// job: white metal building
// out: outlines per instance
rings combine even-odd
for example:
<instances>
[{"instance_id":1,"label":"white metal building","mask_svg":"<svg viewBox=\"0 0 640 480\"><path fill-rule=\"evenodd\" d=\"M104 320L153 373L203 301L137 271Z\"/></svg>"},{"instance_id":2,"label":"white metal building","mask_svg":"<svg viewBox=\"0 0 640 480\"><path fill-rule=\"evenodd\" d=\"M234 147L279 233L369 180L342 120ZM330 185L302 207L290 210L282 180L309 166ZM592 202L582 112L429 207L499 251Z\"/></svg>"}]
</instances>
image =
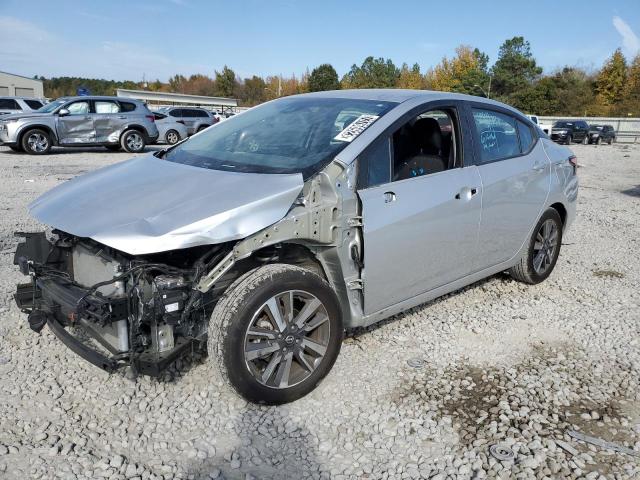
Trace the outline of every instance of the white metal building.
<instances>
[{"instance_id":1,"label":"white metal building","mask_svg":"<svg viewBox=\"0 0 640 480\"><path fill-rule=\"evenodd\" d=\"M0 71L0 96L22 96L27 97L44 98L43 81L31 78Z\"/></svg>"},{"instance_id":2,"label":"white metal building","mask_svg":"<svg viewBox=\"0 0 640 480\"><path fill-rule=\"evenodd\" d=\"M197 106L213 110L218 110L223 112L236 109L238 100L231 98L203 96L186 94L161 92L142 90L116 89L116 95L119 97L126 97L141 100L147 103L149 107L172 106L176 105L185 106Z\"/></svg>"}]
</instances>

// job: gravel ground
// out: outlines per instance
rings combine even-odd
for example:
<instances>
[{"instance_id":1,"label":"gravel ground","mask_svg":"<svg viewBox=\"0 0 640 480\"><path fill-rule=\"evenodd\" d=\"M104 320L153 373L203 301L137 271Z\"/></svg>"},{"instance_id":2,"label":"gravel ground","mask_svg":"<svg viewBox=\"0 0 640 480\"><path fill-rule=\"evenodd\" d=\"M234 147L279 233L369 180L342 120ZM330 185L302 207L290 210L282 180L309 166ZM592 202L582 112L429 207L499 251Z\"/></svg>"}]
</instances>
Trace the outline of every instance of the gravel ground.
<instances>
[{"instance_id":1,"label":"gravel ground","mask_svg":"<svg viewBox=\"0 0 640 480\"><path fill-rule=\"evenodd\" d=\"M575 430L640 451L640 255L640 146L573 146L582 167L578 220L566 236L555 272L540 286L524 286L501 274L394 318L368 330L349 334L333 371L310 396L282 407L256 407L221 389L205 358L182 360L160 380L142 377L132 382L120 374L108 375L73 355L46 328L40 336L33 333L11 299L15 283L23 279L11 263L16 242L11 232L39 228L26 212L26 205L41 193L74 175L127 158L126 154L95 150L62 152L40 158L16 154L0 146L0 408L0 478L205 478L430 478L434 479L501 478L640 478L640 458L572 440L566 431ZM489 454L489 446L498 443L509 447L516 457L511 461L498 461Z\"/></svg>"}]
</instances>

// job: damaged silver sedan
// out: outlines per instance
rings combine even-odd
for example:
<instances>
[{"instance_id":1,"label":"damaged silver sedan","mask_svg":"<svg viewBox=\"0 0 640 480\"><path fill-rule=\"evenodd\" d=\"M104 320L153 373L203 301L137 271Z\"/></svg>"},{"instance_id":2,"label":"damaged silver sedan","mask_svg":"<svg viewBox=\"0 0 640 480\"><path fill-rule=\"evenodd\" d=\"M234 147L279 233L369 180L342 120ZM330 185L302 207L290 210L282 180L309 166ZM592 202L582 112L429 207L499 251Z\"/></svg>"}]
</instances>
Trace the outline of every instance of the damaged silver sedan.
<instances>
[{"instance_id":1,"label":"damaged silver sedan","mask_svg":"<svg viewBox=\"0 0 640 480\"><path fill-rule=\"evenodd\" d=\"M76 178L46 193L30 206L31 215L54 229L49 233L18 233L27 240L18 246L14 261L31 282L19 285L15 297L35 332L47 325L72 351L109 372L125 366L144 374L157 375L180 355L204 347L225 380L249 401L274 404L292 401L311 391L330 370L340 350L344 330L366 326L501 271L508 271L515 279L532 284L545 280L557 262L563 233L574 218L577 193L576 160L569 149L554 144L521 113L497 102L456 94L402 90L360 90L308 94L276 100L250 110L163 151L116 164Z\"/></svg>"}]
</instances>

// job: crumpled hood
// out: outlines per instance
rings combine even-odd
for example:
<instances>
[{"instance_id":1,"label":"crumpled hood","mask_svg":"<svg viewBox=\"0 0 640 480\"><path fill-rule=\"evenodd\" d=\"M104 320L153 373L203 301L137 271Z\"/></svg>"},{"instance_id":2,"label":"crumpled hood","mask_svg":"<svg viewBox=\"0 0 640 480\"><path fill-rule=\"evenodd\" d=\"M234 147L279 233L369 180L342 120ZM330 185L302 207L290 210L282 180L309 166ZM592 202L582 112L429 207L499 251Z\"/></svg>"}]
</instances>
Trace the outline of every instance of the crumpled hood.
<instances>
[{"instance_id":1,"label":"crumpled hood","mask_svg":"<svg viewBox=\"0 0 640 480\"><path fill-rule=\"evenodd\" d=\"M200 245L221 243L246 237L274 223L284 217L303 188L302 174L262 174L229 172L177 164L148 155L106 167L68 181L44 194L29 206L30 213L40 222L77 236L91 238L99 242L130 254L148 254Z\"/></svg>"}]
</instances>

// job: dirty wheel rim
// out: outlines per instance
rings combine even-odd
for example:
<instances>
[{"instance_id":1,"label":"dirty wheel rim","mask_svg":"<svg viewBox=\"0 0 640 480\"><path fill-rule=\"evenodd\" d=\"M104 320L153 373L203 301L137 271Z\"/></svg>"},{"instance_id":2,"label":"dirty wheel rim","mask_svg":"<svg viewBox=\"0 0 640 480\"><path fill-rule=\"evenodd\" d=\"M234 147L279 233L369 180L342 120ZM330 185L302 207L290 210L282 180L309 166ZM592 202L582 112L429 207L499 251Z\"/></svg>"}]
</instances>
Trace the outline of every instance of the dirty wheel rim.
<instances>
[{"instance_id":1,"label":"dirty wheel rim","mask_svg":"<svg viewBox=\"0 0 640 480\"><path fill-rule=\"evenodd\" d=\"M541 275L545 273L550 267L553 261L557 246L558 236L558 228L555 222L551 219L547 219L541 226L536 235L534 245L533 266L536 273Z\"/></svg>"},{"instance_id":2,"label":"dirty wheel rim","mask_svg":"<svg viewBox=\"0 0 640 480\"><path fill-rule=\"evenodd\" d=\"M129 149L134 150L134 151L141 150L143 146L143 142L142 138L139 134L135 133L132 133L128 135L126 142Z\"/></svg>"},{"instance_id":3,"label":"dirty wheel rim","mask_svg":"<svg viewBox=\"0 0 640 480\"><path fill-rule=\"evenodd\" d=\"M327 309L317 297L310 293L299 290L290 290L273 296L259 307L253 316L245 334L244 343L244 360L251 374L260 384L271 388L280 389L292 387L304 381L316 370L323 360L330 341L330 323Z\"/></svg>"},{"instance_id":4,"label":"dirty wheel rim","mask_svg":"<svg viewBox=\"0 0 640 480\"><path fill-rule=\"evenodd\" d=\"M170 144L174 144L178 142L179 138L177 133L173 131L171 131L167 133L167 142Z\"/></svg>"},{"instance_id":5,"label":"dirty wheel rim","mask_svg":"<svg viewBox=\"0 0 640 480\"><path fill-rule=\"evenodd\" d=\"M29 135L27 142L29 146L30 150L40 153L46 151L47 147L48 149L49 142L46 136L40 133L33 133Z\"/></svg>"}]
</instances>

